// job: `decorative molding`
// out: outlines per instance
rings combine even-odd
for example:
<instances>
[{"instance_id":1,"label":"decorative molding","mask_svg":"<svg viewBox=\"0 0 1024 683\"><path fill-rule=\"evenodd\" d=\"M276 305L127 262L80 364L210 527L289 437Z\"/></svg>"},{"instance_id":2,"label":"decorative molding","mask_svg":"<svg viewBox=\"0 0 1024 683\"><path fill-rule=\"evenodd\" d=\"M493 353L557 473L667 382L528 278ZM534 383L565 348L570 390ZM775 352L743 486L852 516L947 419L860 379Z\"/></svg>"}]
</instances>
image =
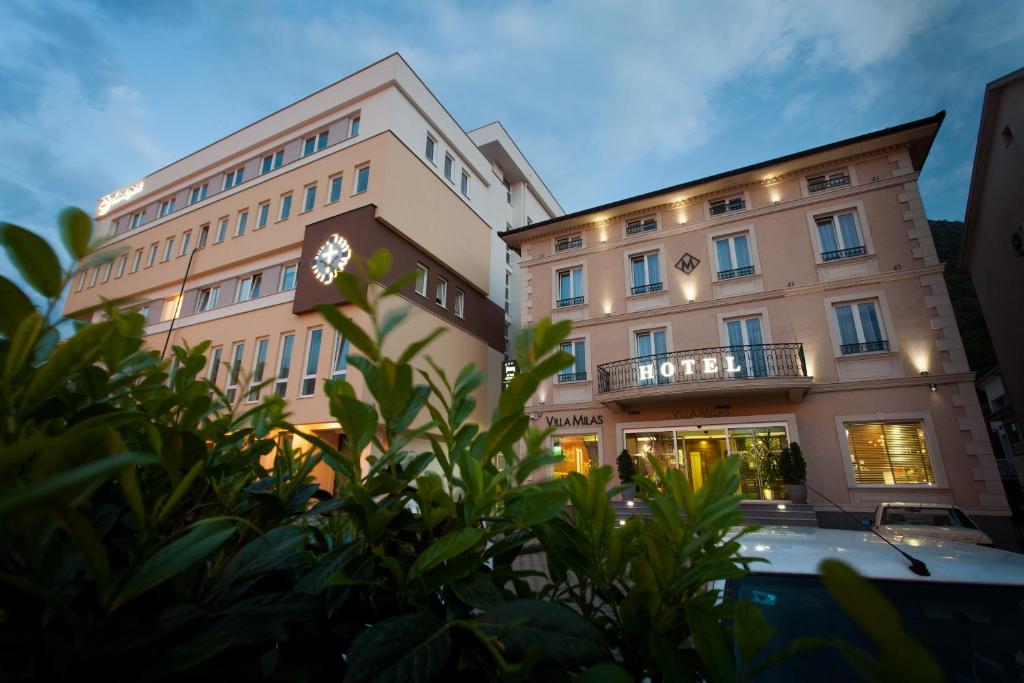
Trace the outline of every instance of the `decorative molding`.
<instances>
[{"instance_id":1,"label":"decorative molding","mask_svg":"<svg viewBox=\"0 0 1024 683\"><path fill-rule=\"evenodd\" d=\"M958 426L963 436L963 451L966 458L977 458L971 465L971 479L983 485L984 491L978 493L978 504L989 510L991 514L1007 514L1008 504L1000 475L996 463L991 443L978 399L973 377L972 380L956 383L956 390L951 399L953 407L962 409L963 417L958 420Z\"/></svg>"}]
</instances>

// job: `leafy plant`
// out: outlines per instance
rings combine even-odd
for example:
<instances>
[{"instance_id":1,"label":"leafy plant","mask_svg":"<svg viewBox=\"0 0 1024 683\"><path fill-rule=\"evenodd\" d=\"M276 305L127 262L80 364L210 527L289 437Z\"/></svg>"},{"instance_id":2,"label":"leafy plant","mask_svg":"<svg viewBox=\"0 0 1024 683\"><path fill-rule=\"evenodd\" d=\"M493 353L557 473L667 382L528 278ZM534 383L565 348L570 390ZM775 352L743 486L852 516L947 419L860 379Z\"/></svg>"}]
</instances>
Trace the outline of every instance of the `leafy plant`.
<instances>
[{"instance_id":1,"label":"leafy plant","mask_svg":"<svg viewBox=\"0 0 1024 683\"><path fill-rule=\"evenodd\" d=\"M781 452L777 458L777 466L780 477L783 483L787 484L800 485L806 483L806 465L799 443L793 442L786 446Z\"/></svg>"},{"instance_id":2,"label":"leafy plant","mask_svg":"<svg viewBox=\"0 0 1024 683\"><path fill-rule=\"evenodd\" d=\"M624 447L617 457L616 462L618 477L621 484L631 483L636 474L636 467L632 455Z\"/></svg>"}]
</instances>

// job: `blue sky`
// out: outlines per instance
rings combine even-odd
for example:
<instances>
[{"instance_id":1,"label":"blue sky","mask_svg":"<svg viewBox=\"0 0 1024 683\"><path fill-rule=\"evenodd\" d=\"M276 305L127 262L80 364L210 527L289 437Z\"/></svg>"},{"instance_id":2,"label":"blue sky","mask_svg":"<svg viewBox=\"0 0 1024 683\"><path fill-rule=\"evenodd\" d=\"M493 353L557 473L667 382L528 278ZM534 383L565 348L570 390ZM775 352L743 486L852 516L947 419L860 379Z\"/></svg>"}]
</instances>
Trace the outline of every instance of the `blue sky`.
<instances>
[{"instance_id":1,"label":"blue sky","mask_svg":"<svg viewBox=\"0 0 1024 683\"><path fill-rule=\"evenodd\" d=\"M889 1L825 2L539 2L465 3L442 1L400 3L234 2L78 2L6 0L0 7L0 144L5 153L0 175L0 219L50 231L59 208L76 204L92 212L96 199L394 51L400 52L466 130L500 119L568 212L948 110L948 115L920 182L931 218L962 219L984 84L1024 64L1024 2Z\"/></svg>"}]
</instances>

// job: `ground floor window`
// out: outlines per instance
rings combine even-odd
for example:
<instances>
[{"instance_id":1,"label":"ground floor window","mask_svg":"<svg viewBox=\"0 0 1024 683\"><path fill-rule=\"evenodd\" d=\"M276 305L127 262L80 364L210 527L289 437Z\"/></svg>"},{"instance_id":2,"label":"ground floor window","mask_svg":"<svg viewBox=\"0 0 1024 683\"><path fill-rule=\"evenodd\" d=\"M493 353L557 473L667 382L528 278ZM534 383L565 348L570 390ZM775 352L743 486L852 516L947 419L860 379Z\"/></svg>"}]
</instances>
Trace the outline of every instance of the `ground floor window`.
<instances>
[{"instance_id":1,"label":"ground floor window","mask_svg":"<svg viewBox=\"0 0 1024 683\"><path fill-rule=\"evenodd\" d=\"M573 472L577 472L585 476L589 473L590 468L598 466L599 462L598 444L599 440L598 435L594 434L584 435L565 435L553 437L553 451L556 456L561 456L562 460L554 466L554 478L562 478Z\"/></svg>"},{"instance_id":2,"label":"ground floor window","mask_svg":"<svg viewBox=\"0 0 1024 683\"><path fill-rule=\"evenodd\" d=\"M741 457L741 475L740 493L747 499L773 499L781 497L780 483L774 473L773 460L790 442L785 424L774 425L749 425L702 427L683 427L660 430L628 432L624 435L626 449L635 459L638 472L652 474L650 461L652 457L666 467L682 468L687 474L694 488L699 490L716 463L725 457L735 454Z\"/></svg>"},{"instance_id":3,"label":"ground floor window","mask_svg":"<svg viewBox=\"0 0 1024 683\"><path fill-rule=\"evenodd\" d=\"M910 421L870 423L866 422L844 423L856 484L872 485L935 484L933 469L927 449L923 421Z\"/></svg>"}]
</instances>

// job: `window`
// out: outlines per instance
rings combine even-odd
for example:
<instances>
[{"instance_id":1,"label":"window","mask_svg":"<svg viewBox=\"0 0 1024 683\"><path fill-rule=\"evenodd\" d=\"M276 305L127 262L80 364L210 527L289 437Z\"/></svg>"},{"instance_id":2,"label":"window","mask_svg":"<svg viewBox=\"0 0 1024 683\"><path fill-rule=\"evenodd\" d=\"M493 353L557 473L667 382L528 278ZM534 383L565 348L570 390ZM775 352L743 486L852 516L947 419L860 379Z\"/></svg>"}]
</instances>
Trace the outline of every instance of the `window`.
<instances>
[{"instance_id":1,"label":"window","mask_svg":"<svg viewBox=\"0 0 1024 683\"><path fill-rule=\"evenodd\" d=\"M315 392L316 380L322 335L323 332L322 328L314 328L309 331L307 340L306 351L306 358L304 368L303 377L300 389L300 396L312 396Z\"/></svg>"},{"instance_id":2,"label":"window","mask_svg":"<svg viewBox=\"0 0 1024 683\"><path fill-rule=\"evenodd\" d=\"M203 249L206 245L208 240L209 230L209 224L206 224L201 227L199 231L197 240L196 249Z\"/></svg>"},{"instance_id":3,"label":"window","mask_svg":"<svg viewBox=\"0 0 1024 683\"><path fill-rule=\"evenodd\" d=\"M208 374L208 379L210 383L216 385L219 373L223 349L222 347L217 347L212 349L209 369Z\"/></svg>"},{"instance_id":4,"label":"window","mask_svg":"<svg viewBox=\"0 0 1024 683\"><path fill-rule=\"evenodd\" d=\"M455 289L454 314L460 318L464 318L464 313L465 295L463 291L459 289Z\"/></svg>"},{"instance_id":5,"label":"window","mask_svg":"<svg viewBox=\"0 0 1024 683\"><path fill-rule=\"evenodd\" d=\"M243 278L239 283L236 295L236 302L240 302L250 300L259 297L262 277L261 273Z\"/></svg>"},{"instance_id":6,"label":"window","mask_svg":"<svg viewBox=\"0 0 1024 683\"><path fill-rule=\"evenodd\" d=\"M507 179L503 178L502 181L504 187L506 191L506 200L508 205L511 206L512 204L512 196L510 183Z\"/></svg>"},{"instance_id":7,"label":"window","mask_svg":"<svg viewBox=\"0 0 1024 683\"><path fill-rule=\"evenodd\" d=\"M223 189L226 190L243 182L244 176L244 168L238 168L238 169L225 174L224 179Z\"/></svg>"},{"instance_id":8,"label":"window","mask_svg":"<svg viewBox=\"0 0 1024 683\"><path fill-rule=\"evenodd\" d=\"M344 380L346 375L348 359L349 343L339 332L336 332L332 354L331 379L338 380Z\"/></svg>"},{"instance_id":9,"label":"window","mask_svg":"<svg viewBox=\"0 0 1024 683\"><path fill-rule=\"evenodd\" d=\"M166 321L178 318L180 314L181 302L181 296L176 296L164 300L163 307L161 313L161 321Z\"/></svg>"},{"instance_id":10,"label":"window","mask_svg":"<svg viewBox=\"0 0 1024 683\"><path fill-rule=\"evenodd\" d=\"M725 321L725 325L731 354L734 359L734 363L740 367L740 371L732 372L728 376L737 377L762 377L768 375L768 365L762 332L762 320L760 316L733 319Z\"/></svg>"},{"instance_id":11,"label":"window","mask_svg":"<svg viewBox=\"0 0 1024 683\"><path fill-rule=\"evenodd\" d=\"M241 364L244 353L244 343L238 342L233 347L231 364L227 381L226 394L229 402L234 402L241 369Z\"/></svg>"},{"instance_id":12,"label":"window","mask_svg":"<svg viewBox=\"0 0 1024 683\"><path fill-rule=\"evenodd\" d=\"M417 264L415 287L415 292L423 297L427 296L428 268L421 264Z\"/></svg>"},{"instance_id":13,"label":"window","mask_svg":"<svg viewBox=\"0 0 1024 683\"><path fill-rule=\"evenodd\" d=\"M429 161L434 162L434 158L436 142L432 135L427 134L426 141L425 156Z\"/></svg>"},{"instance_id":14,"label":"window","mask_svg":"<svg viewBox=\"0 0 1024 683\"><path fill-rule=\"evenodd\" d=\"M728 212L745 209L745 200L742 195L729 198L725 198L709 202L709 211L711 216L721 215Z\"/></svg>"},{"instance_id":15,"label":"window","mask_svg":"<svg viewBox=\"0 0 1024 683\"><path fill-rule=\"evenodd\" d=\"M283 149L278 151L264 156L261 161L260 174L264 174L280 167L283 162L284 153Z\"/></svg>"},{"instance_id":16,"label":"window","mask_svg":"<svg viewBox=\"0 0 1024 683\"><path fill-rule=\"evenodd\" d=\"M667 353L667 329L651 329L637 332L634 335L635 354L637 358L649 358L653 356L660 356ZM656 378L641 375L637 383L641 386L648 386L658 383L666 383L671 380L658 372ZM658 366L657 361L653 365Z\"/></svg>"},{"instance_id":17,"label":"window","mask_svg":"<svg viewBox=\"0 0 1024 683\"><path fill-rule=\"evenodd\" d=\"M329 184L329 203L333 203L340 200L342 189L342 175L338 175L331 178Z\"/></svg>"},{"instance_id":18,"label":"window","mask_svg":"<svg viewBox=\"0 0 1024 683\"><path fill-rule=\"evenodd\" d=\"M582 237L579 235L574 235L558 238L555 243L555 252L579 248L582 248ZM505 263L509 263L508 255Z\"/></svg>"},{"instance_id":19,"label":"window","mask_svg":"<svg viewBox=\"0 0 1024 683\"><path fill-rule=\"evenodd\" d=\"M294 337L293 333L283 333L280 349L278 368L275 386L275 391L278 396L284 397L287 389L287 383L290 372L290 367Z\"/></svg>"},{"instance_id":20,"label":"window","mask_svg":"<svg viewBox=\"0 0 1024 683\"><path fill-rule=\"evenodd\" d=\"M238 213L237 221L236 226L236 236L240 236L245 234L247 225L248 215L248 210L243 210Z\"/></svg>"},{"instance_id":21,"label":"window","mask_svg":"<svg viewBox=\"0 0 1024 683\"><path fill-rule=\"evenodd\" d=\"M717 278L723 280L746 276L754 274L755 268L751 260L750 246L750 238L748 232L715 239L714 242L718 267Z\"/></svg>"},{"instance_id":22,"label":"window","mask_svg":"<svg viewBox=\"0 0 1024 683\"><path fill-rule=\"evenodd\" d=\"M461 173L460 185L460 189L462 194L467 197L469 196L469 186L470 178L468 174L463 170Z\"/></svg>"},{"instance_id":23,"label":"window","mask_svg":"<svg viewBox=\"0 0 1024 683\"><path fill-rule=\"evenodd\" d=\"M876 302L871 301L837 304L834 307L840 338L840 348L842 355L851 355L856 354L889 351L889 344L884 336Z\"/></svg>"},{"instance_id":24,"label":"window","mask_svg":"<svg viewBox=\"0 0 1024 683\"><path fill-rule=\"evenodd\" d=\"M80 271L77 282L75 288L76 292L82 291L85 285L87 275L87 271Z\"/></svg>"},{"instance_id":25,"label":"window","mask_svg":"<svg viewBox=\"0 0 1024 683\"><path fill-rule=\"evenodd\" d=\"M927 449L923 423L918 420L905 422L845 423L844 427L856 484L871 485L934 484L935 480Z\"/></svg>"},{"instance_id":26,"label":"window","mask_svg":"<svg viewBox=\"0 0 1024 683\"><path fill-rule=\"evenodd\" d=\"M584 303L585 297L583 286L583 269L581 265L567 269L557 271L557 295L556 306L561 307L579 305ZM506 293L509 290L506 282ZM505 278L508 282L508 272Z\"/></svg>"},{"instance_id":27,"label":"window","mask_svg":"<svg viewBox=\"0 0 1024 683\"><path fill-rule=\"evenodd\" d=\"M158 243L153 243L150 248L147 260L146 267L150 267L154 265L158 253L159 245Z\"/></svg>"},{"instance_id":28,"label":"window","mask_svg":"<svg viewBox=\"0 0 1024 683\"><path fill-rule=\"evenodd\" d=\"M108 261L103 267L103 271L102 282L108 282L111 276L113 265L113 261Z\"/></svg>"},{"instance_id":29,"label":"window","mask_svg":"<svg viewBox=\"0 0 1024 683\"><path fill-rule=\"evenodd\" d=\"M510 289L511 273L506 270L505 277L504 300L504 310L507 315L510 311Z\"/></svg>"},{"instance_id":30,"label":"window","mask_svg":"<svg viewBox=\"0 0 1024 683\"><path fill-rule=\"evenodd\" d=\"M284 220L289 219L292 202L292 194L291 193L281 196L279 220Z\"/></svg>"},{"instance_id":31,"label":"window","mask_svg":"<svg viewBox=\"0 0 1024 683\"><path fill-rule=\"evenodd\" d=\"M197 313L208 311L216 307L219 296L219 286L202 288L197 295L194 312Z\"/></svg>"},{"instance_id":32,"label":"window","mask_svg":"<svg viewBox=\"0 0 1024 683\"><path fill-rule=\"evenodd\" d=\"M98 281L99 273L99 267L97 267L92 269L91 276L89 282L89 287L94 287Z\"/></svg>"},{"instance_id":33,"label":"window","mask_svg":"<svg viewBox=\"0 0 1024 683\"><path fill-rule=\"evenodd\" d=\"M182 256L186 254L191 244L191 231L185 231L182 236L182 240L181 245L179 252L179 256Z\"/></svg>"},{"instance_id":34,"label":"window","mask_svg":"<svg viewBox=\"0 0 1024 683\"><path fill-rule=\"evenodd\" d=\"M284 267L282 271L280 287L279 291L287 291L295 288L297 275L297 264L292 264Z\"/></svg>"},{"instance_id":35,"label":"window","mask_svg":"<svg viewBox=\"0 0 1024 683\"><path fill-rule=\"evenodd\" d=\"M162 262L168 261L172 257L175 238L170 236L166 241L163 255Z\"/></svg>"},{"instance_id":36,"label":"window","mask_svg":"<svg viewBox=\"0 0 1024 683\"><path fill-rule=\"evenodd\" d=\"M585 341L581 339L563 341L560 346L561 351L568 353L574 356L574 363L566 368L562 369L558 376L558 382L586 381L587 377L587 370L585 346Z\"/></svg>"},{"instance_id":37,"label":"window","mask_svg":"<svg viewBox=\"0 0 1024 683\"><path fill-rule=\"evenodd\" d=\"M159 203L158 218L163 217L174 211L175 202L175 198L172 198Z\"/></svg>"},{"instance_id":38,"label":"window","mask_svg":"<svg viewBox=\"0 0 1024 683\"><path fill-rule=\"evenodd\" d=\"M596 467L600 465L599 452L599 436L595 434L588 434L584 435L564 435L552 437L553 455L563 458L553 466L553 477L557 479L566 477L570 473L574 472L587 476L592 467Z\"/></svg>"},{"instance_id":39,"label":"window","mask_svg":"<svg viewBox=\"0 0 1024 683\"><path fill-rule=\"evenodd\" d=\"M149 315L150 307L148 303L139 308L139 314L143 317L144 321L149 321Z\"/></svg>"},{"instance_id":40,"label":"window","mask_svg":"<svg viewBox=\"0 0 1024 683\"><path fill-rule=\"evenodd\" d=\"M305 187L304 192L304 198L303 211L307 212L313 209L315 205L316 195L316 184Z\"/></svg>"},{"instance_id":41,"label":"window","mask_svg":"<svg viewBox=\"0 0 1024 683\"><path fill-rule=\"evenodd\" d=\"M447 309L447 288L448 284L446 279L440 276L438 276L436 284L435 295L435 303Z\"/></svg>"},{"instance_id":42,"label":"window","mask_svg":"<svg viewBox=\"0 0 1024 683\"><path fill-rule=\"evenodd\" d=\"M351 119L350 126L350 138L359 135L360 125L360 116L356 116Z\"/></svg>"},{"instance_id":43,"label":"window","mask_svg":"<svg viewBox=\"0 0 1024 683\"><path fill-rule=\"evenodd\" d=\"M303 156L307 156L325 148L328 143L328 131L324 131L317 134L306 138L304 142L303 152Z\"/></svg>"},{"instance_id":44,"label":"window","mask_svg":"<svg viewBox=\"0 0 1024 683\"><path fill-rule=\"evenodd\" d=\"M222 217L218 222L217 232L215 242L218 243L225 241L229 218L227 217Z\"/></svg>"},{"instance_id":45,"label":"window","mask_svg":"<svg viewBox=\"0 0 1024 683\"><path fill-rule=\"evenodd\" d=\"M136 250L133 260L131 269L130 273L134 273L139 270L142 260L143 252L144 250L140 248Z\"/></svg>"},{"instance_id":46,"label":"window","mask_svg":"<svg viewBox=\"0 0 1024 683\"><path fill-rule=\"evenodd\" d=\"M269 217L270 203L268 201L259 205L257 211L257 229L265 227L267 225Z\"/></svg>"},{"instance_id":47,"label":"window","mask_svg":"<svg viewBox=\"0 0 1024 683\"><path fill-rule=\"evenodd\" d=\"M355 194L359 194L365 192L368 187L369 174L370 170L369 166L362 166L356 170L356 183Z\"/></svg>"},{"instance_id":48,"label":"window","mask_svg":"<svg viewBox=\"0 0 1024 683\"><path fill-rule=\"evenodd\" d=\"M119 278L123 276L125 272L127 264L128 259L128 255L126 254L120 257L118 264L116 273L115 278Z\"/></svg>"},{"instance_id":49,"label":"window","mask_svg":"<svg viewBox=\"0 0 1024 683\"><path fill-rule=\"evenodd\" d=\"M256 346L253 361L253 368L247 400L253 402L258 401L262 387L259 385L262 383L265 370L269 344L269 338L264 337L256 341Z\"/></svg>"},{"instance_id":50,"label":"window","mask_svg":"<svg viewBox=\"0 0 1024 683\"><path fill-rule=\"evenodd\" d=\"M145 216L145 210L131 215L131 219L130 228L133 229L139 227L144 222Z\"/></svg>"},{"instance_id":51,"label":"window","mask_svg":"<svg viewBox=\"0 0 1024 683\"><path fill-rule=\"evenodd\" d=\"M626 234L631 235L653 230L657 229L657 221L655 217L650 217L646 218L628 221L626 227Z\"/></svg>"},{"instance_id":52,"label":"window","mask_svg":"<svg viewBox=\"0 0 1024 683\"><path fill-rule=\"evenodd\" d=\"M659 259L657 251L647 254L631 256L631 274L632 280L631 295L636 295L662 291L663 285L661 280Z\"/></svg>"},{"instance_id":53,"label":"window","mask_svg":"<svg viewBox=\"0 0 1024 683\"><path fill-rule=\"evenodd\" d=\"M807 178L808 192L812 193L843 186L850 184L850 177L845 170L841 171L813 176Z\"/></svg>"},{"instance_id":54,"label":"window","mask_svg":"<svg viewBox=\"0 0 1024 683\"><path fill-rule=\"evenodd\" d=\"M453 159L450 155L446 153L444 161L444 174L447 179L452 181L453 167Z\"/></svg>"},{"instance_id":55,"label":"window","mask_svg":"<svg viewBox=\"0 0 1024 683\"><path fill-rule=\"evenodd\" d=\"M855 212L851 211L815 218L821 252L821 261L826 262L866 255L867 251L862 239Z\"/></svg>"},{"instance_id":56,"label":"window","mask_svg":"<svg viewBox=\"0 0 1024 683\"><path fill-rule=\"evenodd\" d=\"M208 183L191 189L189 197L189 205L194 204L205 199L207 197L208 187Z\"/></svg>"}]
</instances>

